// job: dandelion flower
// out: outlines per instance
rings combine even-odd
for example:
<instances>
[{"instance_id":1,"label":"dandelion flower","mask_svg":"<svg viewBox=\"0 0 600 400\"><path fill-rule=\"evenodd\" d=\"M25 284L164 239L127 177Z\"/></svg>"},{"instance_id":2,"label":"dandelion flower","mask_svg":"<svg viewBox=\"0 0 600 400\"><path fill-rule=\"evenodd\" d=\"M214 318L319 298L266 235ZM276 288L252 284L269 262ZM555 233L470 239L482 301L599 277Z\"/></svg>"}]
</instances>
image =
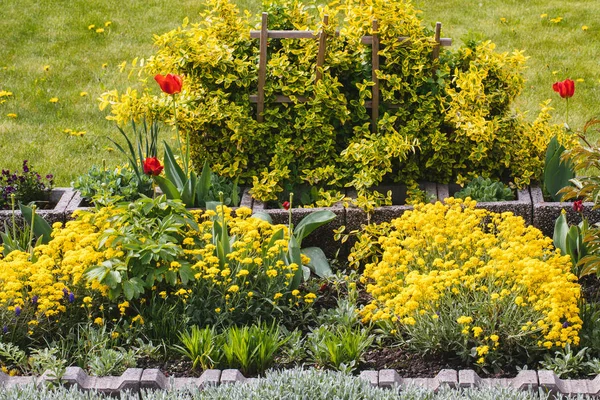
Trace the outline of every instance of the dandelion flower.
<instances>
[{"instance_id":1,"label":"dandelion flower","mask_svg":"<svg viewBox=\"0 0 600 400\"><path fill-rule=\"evenodd\" d=\"M550 22L557 24L561 22L563 19L563 17L559 17L561 16L554 18L550 19Z\"/></svg>"},{"instance_id":2,"label":"dandelion flower","mask_svg":"<svg viewBox=\"0 0 600 400\"><path fill-rule=\"evenodd\" d=\"M4 97L8 97L13 95L13 93L8 91L1 90L0 93L0 98Z\"/></svg>"},{"instance_id":3,"label":"dandelion flower","mask_svg":"<svg viewBox=\"0 0 600 400\"><path fill-rule=\"evenodd\" d=\"M104 27L108 27L113 23L111 21L106 21L104 25L106 26Z\"/></svg>"},{"instance_id":4,"label":"dandelion flower","mask_svg":"<svg viewBox=\"0 0 600 400\"><path fill-rule=\"evenodd\" d=\"M60 100L56 97L52 97L49 101L51 103L56 103Z\"/></svg>"},{"instance_id":5,"label":"dandelion flower","mask_svg":"<svg viewBox=\"0 0 600 400\"><path fill-rule=\"evenodd\" d=\"M548 16L548 14L546 13L544 13L540 15L541 20L542 19L546 19Z\"/></svg>"},{"instance_id":6,"label":"dandelion flower","mask_svg":"<svg viewBox=\"0 0 600 400\"><path fill-rule=\"evenodd\" d=\"M589 29L587 25L584 25L580 28L584 31L587 31Z\"/></svg>"},{"instance_id":7,"label":"dandelion flower","mask_svg":"<svg viewBox=\"0 0 600 400\"><path fill-rule=\"evenodd\" d=\"M82 91L81 93L80 91L80 96L83 97L88 96L88 92L84 91Z\"/></svg>"},{"instance_id":8,"label":"dandelion flower","mask_svg":"<svg viewBox=\"0 0 600 400\"><path fill-rule=\"evenodd\" d=\"M95 28L95 26L96 25L92 24L88 26L88 30L91 30Z\"/></svg>"},{"instance_id":9,"label":"dandelion flower","mask_svg":"<svg viewBox=\"0 0 600 400\"><path fill-rule=\"evenodd\" d=\"M96 33L100 33L98 34L104 33L104 28L97 28L96 31Z\"/></svg>"},{"instance_id":10,"label":"dandelion flower","mask_svg":"<svg viewBox=\"0 0 600 400\"><path fill-rule=\"evenodd\" d=\"M501 17L500 20L501 23L507 23L507 19L503 17Z\"/></svg>"},{"instance_id":11,"label":"dandelion flower","mask_svg":"<svg viewBox=\"0 0 600 400\"><path fill-rule=\"evenodd\" d=\"M43 69L46 73L47 72L50 70L50 65L45 65L44 67L43 65Z\"/></svg>"},{"instance_id":12,"label":"dandelion flower","mask_svg":"<svg viewBox=\"0 0 600 400\"><path fill-rule=\"evenodd\" d=\"M107 68L108 64L107 63L103 63L102 66L103 69Z\"/></svg>"},{"instance_id":13,"label":"dandelion flower","mask_svg":"<svg viewBox=\"0 0 600 400\"><path fill-rule=\"evenodd\" d=\"M579 78L575 80L577 81L575 82L581 82L579 83L584 82L584 79L583 78Z\"/></svg>"},{"instance_id":14,"label":"dandelion flower","mask_svg":"<svg viewBox=\"0 0 600 400\"><path fill-rule=\"evenodd\" d=\"M12 118L17 118L17 114L15 113L9 113L8 115L7 113L7 117Z\"/></svg>"}]
</instances>

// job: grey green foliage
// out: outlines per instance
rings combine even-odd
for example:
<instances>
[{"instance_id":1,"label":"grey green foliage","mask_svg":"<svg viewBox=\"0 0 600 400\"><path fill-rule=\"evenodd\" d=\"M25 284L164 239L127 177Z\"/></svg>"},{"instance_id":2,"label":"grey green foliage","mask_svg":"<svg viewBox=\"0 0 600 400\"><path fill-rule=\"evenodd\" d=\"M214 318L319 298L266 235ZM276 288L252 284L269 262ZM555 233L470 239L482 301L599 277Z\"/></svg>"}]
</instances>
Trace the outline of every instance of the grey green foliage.
<instances>
[{"instance_id":1,"label":"grey green foliage","mask_svg":"<svg viewBox=\"0 0 600 400\"><path fill-rule=\"evenodd\" d=\"M498 399L509 400L544 400L552 398L550 393L546 393L542 390L537 392L495 387L479 389L456 390L443 387L436 394L430 390L411 386L403 387L401 391L372 387L369 383L351 375L327 371L293 369L268 373L266 377L252 383L206 387L202 392L197 390L165 391L142 390L141 396L136 392L122 392L120 398L124 400L181 400L185 399L192 400L264 400L268 399L305 400L406 400L410 399L417 400L494 400ZM95 392L81 392L74 388L66 389L62 387L53 388L29 386L0 389L0 400L99 400L112 398ZM591 397L579 395L569 399L587 399ZM560 400L566 397L556 396Z\"/></svg>"},{"instance_id":2,"label":"grey green foliage","mask_svg":"<svg viewBox=\"0 0 600 400\"><path fill-rule=\"evenodd\" d=\"M514 195L511 189L501 182L489 178L477 177L468 183L465 188L454 194L454 197L464 199L468 197L474 200L483 202L509 201L514 199Z\"/></svg>"},{"instance_id":3,"label":"grey green foliage","mask_svg":"<svg viewBox=\"0 0 600 400\"><path fill-rule=\"evenodd\" d=\"M144 174L138 175L128 166L110 169L93 165L86 174L79 176L76 181L72 182L73 188L79 191L82 197L87 200L99 205L106 205L118 201L132 201L140 197L140 188L142 193L150 195L152 187L152 180L149 176Z\"/></svg>"}]
</instances>

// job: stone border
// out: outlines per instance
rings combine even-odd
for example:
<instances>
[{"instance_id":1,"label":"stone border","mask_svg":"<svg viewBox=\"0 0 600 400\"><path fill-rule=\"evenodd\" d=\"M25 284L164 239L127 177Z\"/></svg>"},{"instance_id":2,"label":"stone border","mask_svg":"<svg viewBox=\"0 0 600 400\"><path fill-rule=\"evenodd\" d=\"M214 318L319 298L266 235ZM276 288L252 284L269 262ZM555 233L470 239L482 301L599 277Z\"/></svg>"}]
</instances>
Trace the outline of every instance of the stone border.
<instances>
[{"instance_id":1,"label":"stone border","mask_svg":"<svg viewBox=\"0 0 600 400\"><path fill-rule=\"evenodd\" d=\"M65 223L68 215L69 215L68 207L75 193L72 188L62 187L52 189L50 196L50 202L55 203L55 207L51 209L42 209L36 210L36 213L41 216L51 225L56 222ZM12 218L12 210L0 210L0 229L3 229L4 225L4 221L10 222ZM15 210L16 220L21 221L21 214L20 210Z\"/></svg>"},{"instance_id":2,"label":"stone border","mask_svg":"<svg viewBox=\"0 0 600 400\"><path fill-rule=\"evenodd\" d=\"M563 209L566 211L567 220L571 224L578 224L581 220L579 214L573 210L573 202L548 202L544 201L542 189L538 186L531 186L531 194L533 202L533 225L540 229L546 235L552 237L556 220L560 215ZM593 210L594 203L590 202L583 203L584 208L583 215L588 218L590 224L600 222L600 209Z\"/></svg>"},{"instance_id":3,"label":"stone border","mask_svg":"<svg viewBox=\"0 0 600 400\"><path fill-rule=\"evenodd\" d=\"M412 385L436 391L443 386L454 388L482 388L494 386L507 387L522 391L542 389L547 392L569 396L581 394L596 396L600 395L600 374L593 379L585 380L560 379L554 372L546 370L522 370L515 378L482 378L473 370L442 369L434 378L402 378L395 369L361 371L359 377L374 386L385 388L392 388ZM213 370L205 370L199 378L183 377L179 378L167 377L158 369L129 368L121 376L91 377L80 367L68 367L61 383L67 387L76 387L81 390L93 390L116 397L122 391L139 392L143 389L174 390L189 388L201 390L206 387L213 385L255 382L258 378L245 378L238 369ZM12 377L0 372L0 389L32 384L39 385L56 381L48 376L49 372L39 377Z\"/></svg>"}]
</instances>

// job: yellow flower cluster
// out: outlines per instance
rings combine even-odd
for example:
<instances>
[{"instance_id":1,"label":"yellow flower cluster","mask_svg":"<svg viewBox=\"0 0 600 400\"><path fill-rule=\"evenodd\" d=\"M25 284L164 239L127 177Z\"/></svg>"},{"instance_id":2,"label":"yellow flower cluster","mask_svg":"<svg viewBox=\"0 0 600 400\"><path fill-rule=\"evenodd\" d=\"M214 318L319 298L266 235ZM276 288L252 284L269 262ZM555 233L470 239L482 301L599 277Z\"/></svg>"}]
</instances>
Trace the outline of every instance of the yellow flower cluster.
<instances>
[{"instance_id":1,"label":"yellow flower cluster","mask_svg":"<svg viewBox=\"0 0 600 400\"><path fill-rule=\"evenodd\" d=\"M240 303L250 302L257 298L271 299L275 303L282 300L297 302L303 298L297 296L291 301L291 296L283 295L292 293L287 287L299 266L293 263L287 265L284 261L283 254L287 252L289 235L287 225L273 225L260 219L250 217L251 209L244 207L237 209L233 217L229 208L225 207L223 211L229 230L229 235L237 237L225 259L219 256L216 250L217 244L213 235L213 217L217 216L217 221L223 216L220 208L215 212L210 210L203 212L194 210L194 216L198 222L199 227L198 231L189 230L188 237L183 240L185 248L184 253L194 260L191 267L195 274L196 285L203 287L203 291L213 294L219 294L220 298L225 300L220 309L240 308ZM306 304L314 300L310 296L304 299ZM308 263L310 259L304 257L302 261Z\"/></svg>"},{"instance_id":2,"label":"yellow flower cluster","mask_svg":"<svg viewBox=\"0 0 600 400\"><path fill-rule=\"evenodd\" d=\"M233 217L227 207L213 211L194 211L194 217L198 223L198 231L189 226L185 228L186 237L181 241L182 258L166 263L169 273L177 273L183 268L191 268L194 279L188 285L179 280L156 291L165 300L171 295L185 303L193 300L194 294L201 297L213 313L217 309L230 311L238 309L242 312L254 306L260 309L266 298L269 303L287 302L296 304L313 302L316 296L312 294L292 296L289 286L293 276L300 266L286 263L284 256L288 248L289 231L285 225L272 225L265 221L250 217L251 210L241 207ZM108 288L93 280L89 281L84 276L85 270L109 260L123 258L124 254L119 245L111 245L115 236L106 233L108 228L117 229L114 217L120 210L114 207L107 207L93 212L82 212L64 226L58 223L53 226L52 240L48 244L36 247L34 258L29 253L14 251L4 258L0 257L0 312L0 318L7 316L12 319L17 314L32 329L41 322L65 312L70 303L78 301L82 308L91 309L96 300L107 301ZM218 249L219 241L213 235L216 230L214 224L221 219L224 213L230 237L235 237L229 252ZM128 302L120 299L114 302L121 316L126 316L132 307ZM90 319L97 325L104 325L104 320L99 317ZM141 317L131 319L143 324ZM105 244L99 246L101 239Z\"/></svg>"},{"instance_id":3,"label":"yellow flower cluster","mask_svg":"<svg viewBox=\"0 0 600 400\"><path fill-rule=\"evenodd\" d=\"M499 214L475 208L475 201L449 198L443 203L419 205L391 223L389 233L370 240L381 247L382 255L366 265L361 279L374 300L361 311L364 322L385 320L406 325L415 325L426 315L430 323L444 319L440 313L467 310L452 319L451 323L477 346L478 364L484 363L486 355L497 348L506 339L527 341L530 346L557 347L579 342L578 332L582 325L577 304L580 294L580 287L571 271L569 256L562 256L552 247L552 241L535 228L525 226L523 219L510 213ZM486 314L511 325L502 332L496 331L498 322L486 320ZM501 313L512 314L508 320Z\"/></svg>"},{"instance_id":4,"label":"yellow flower cluster","mask_svg":"<svg viewBox=\"0 0 600 400\"><path fill-rule=\"evenodd\" d=\"M43 319L65 312L68 298L65 294L81 288L104 291L102 286L94 283L88 284L82 276L86 268L110 258L122 255L119 251L111 249L101 252L96 250L98 237L101 231L108 227L107 220L113 210L108 208L99 212L93 219L91 214L82 215L77 220L68 222L64 228L59 222L53 225L52 239L48 244L36 247L33 263L29 253L13 251L5 258L0 260L0 307L14 312L17 307L31 319L28 324L34 326ZM88 305L92 298L84 297L84 303Z\"/></svg>"}]
</instances>

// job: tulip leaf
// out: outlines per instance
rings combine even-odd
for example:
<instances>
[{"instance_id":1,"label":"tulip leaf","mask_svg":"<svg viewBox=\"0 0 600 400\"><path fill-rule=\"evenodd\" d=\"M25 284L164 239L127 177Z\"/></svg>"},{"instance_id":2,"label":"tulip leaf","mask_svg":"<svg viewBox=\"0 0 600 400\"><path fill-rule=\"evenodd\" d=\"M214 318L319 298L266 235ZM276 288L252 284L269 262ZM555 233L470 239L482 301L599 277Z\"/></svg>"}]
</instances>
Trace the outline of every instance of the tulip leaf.
<instances>
[{"instance_id":1,"label":"tulip leaf","mask_svg":"<svg viewBox=\"0 0 600 400\"><path fill-rule=\"evenodd\" d=\"M271 224L273 223L271 216L268 213L264 212L255 212L250 216L265 221Z\"/></svg>"},{"instance_id":2,"label":"tulip leaf","mask_svg":"<svg viewBox=\"0 0 600 400\"><path fill-rule=\"evenodd\" d=\"M566 217L566 215L561 213L555 222L555 226L553 236L553 241L556 248L561 250L561 254L564 255L568 254L567 251L566 240L569 229L568 223Z\"/></svg>"},{"instance_id":3,"label":"tulip leaf","mask_svg":"<svg viewBox=\"0 0 600 400\"><path fill-rule=\"evenodd\" d=\"M182 201L188 208L197 207L198 205L196 201L196 194L195 196L197 178L195 173L192 171L189 178L185 183L183 187L183 192L182 190L181 197Z\"/></svg>"},{"instance_id":4,"label":"tulip leaf","mask_svg":"<svg viewBox=\"0 0 600 400\"><path fill-rule=\"evenodd\" d=\"M200 207L206 200L208 196L209 191L211 184L211 170L209 166L207 159L203 166L202 172L201 173L200 178L197 183L196 191L197 201Z\"/></svg>"},{"instance_id":5,"label":"tulip leaf","mask_svg":"<svg viewBox=\"0 0 600 400\"><path fill-rule=\"evenodd\" d=\"M561 156L566 149L558 141L557 137L555 135L549 142L545 157L544 176L544 187L553 200L557 202L561 200L562 195L557 192L564 187L568 186L570 182L575 176L571 163L561 160Z\"/></svg>"},{"instance_id":6,"label":"tulip leaf","mask_svg":"<svg viewBox=\"0 0 600 400\"><path fill-rule=\"evenodd\" d=\"M178 190L182 191L185 183L188 180L187 177L177 162L169 145L164 141L164 168L167 179L171 181L178 189Z\"/></svg>"},{"instance_id":7,"label":"tulip leaf","mask_svg":"<svg viewBox=\"0 0 600 400\"><path fill-rule=\"evenodd\" d=\"M287 260L289 265L295 263L298 268L295 272L290 283L290 289L297 289L302 281L303 275L302 263L301 256L300 247L299 243L293 235L289 238L288 251L288 256Z\"/></svg>"},{"instance_id":8,"label":"tulip leaf","mask_svg":"<svg viewBox=\"0 0 600 400\"><path fill-rule=\"evenodd\" d=\"M153 176L154 181L161 189L168 199L181 199L181 195L177 187L169 180L161 176Z\"/></svg>"},{"instance_id":9,"label":"tulip leaf","mask_svg":"<svg viewBox=\"0 0 600 400\"><path fill-rule=\"evenodd\" d=\"M302 240L316 229L323 225L328 223L336 218L336 214L328 210L320 210L312 213L307 216L300 221L295 228L294 235L298 241L300 246L302 241Z\"/></svg>"},{"instance_id":10,"label":"tulip leaf","mask_svg":"<svg viewBox=\"0 0 600 400\"><path fill-rule=\"evenodd\" d=\"M310 262L306 265L314 274L321 278L329 277L329 276L333 275L329 262L322 249L318 247L309 247L301 249L301 253L310 258Z\"/></svg>"},{"instance_id":11,"label":"tulip leaf","mask_svg":"<svg viewBox=\"0 0 600 400\"><path fill-rule=\"evenodd\" d=\"M31 228L33 223L33 231L35 236L42 239L41 243L46 244L51 240L51 236L52 230L51 226L45 221L43 217L33 211L32 207L27 206L20 204L19 206L23 217Z\"/></svg>"}]
</instances>

